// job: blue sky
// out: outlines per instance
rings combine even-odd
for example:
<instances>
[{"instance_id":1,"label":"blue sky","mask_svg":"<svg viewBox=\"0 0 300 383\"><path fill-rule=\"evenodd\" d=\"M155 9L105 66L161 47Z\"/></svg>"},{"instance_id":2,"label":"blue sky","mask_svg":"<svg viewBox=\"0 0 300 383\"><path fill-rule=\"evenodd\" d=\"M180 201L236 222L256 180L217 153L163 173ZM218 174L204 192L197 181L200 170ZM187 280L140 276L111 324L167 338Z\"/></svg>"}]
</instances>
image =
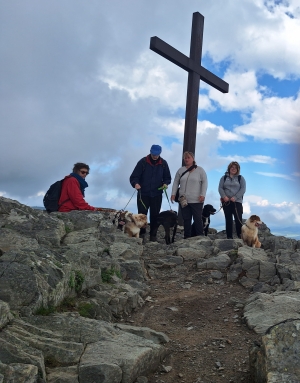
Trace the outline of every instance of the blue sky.
<instances>
[{"instance_id":1,"label":"blue sky","mask_svg":"<svg viewBox=\"0 0 300 383\"><path fill-rule=\"evenodd\" d=\"M206 202L219 207L218 184L230 160L238 160L247 183L247 191L244 198L244 218L256 213L276 233L299 238L300 212L299 188L300 182L300 111L300 9L298 0L284 1L242 0L185 1L179 0L133 0L129 2L94 0L85 3L79 0L54 0L50 2L11 0L0 0L0 102L1 133L0 148L0 195L17 200L29 206L41 206L43 196L50 184L70 173L75 162L82 161L91 165L92 170L87 180L86 200L93 206L123 209L134 192L128 180L137 161L148 153L152 144L160 144L163 148L162 156L169 162L173 178L181 162L187 79L187 73L149 49L150 37L157 36L188 56L193 12L200 12L204 17L202 65L229 83L229 94L222 94L201 81L200 88L196 152L196 162L207 171L209 184ZM222 211L212 218L212 227L224 230L224 217ZM135 213L136 205L134 195L127 208ZM170 206L164 198L163 210Z\"/></svg>"}]
</instances>

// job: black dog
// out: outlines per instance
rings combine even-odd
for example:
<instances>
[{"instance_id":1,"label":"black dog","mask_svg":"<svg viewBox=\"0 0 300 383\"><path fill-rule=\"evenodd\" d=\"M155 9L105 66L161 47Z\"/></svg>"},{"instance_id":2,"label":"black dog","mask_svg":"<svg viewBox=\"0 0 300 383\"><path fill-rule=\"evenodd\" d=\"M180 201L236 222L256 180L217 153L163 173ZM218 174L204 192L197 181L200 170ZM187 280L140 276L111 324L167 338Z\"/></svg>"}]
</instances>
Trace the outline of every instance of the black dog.
<instances>
[{"instance_id":1,"label":"black dog","mask_svg":"<svg viewBox=\"0 0 300 383\"><path fill-rule=\"evenodd\" d=\"M164 211L159 214L157 220L157 225L153 230L153 235L157 236L156 235L158 229L161 224L164 228L165 232L165 237L166 244L169 244L174 242L174 236L175 238L177 228L178 220L177 212L170 210L166 211ZM172 228L173 226L173 231L172 240L171 242L170 232L170 228Z\"/></svg>"},{"instance_id":2,"label":"black dog","mask_svg":"<svg viewBox=\"0 0 300 383\"><path fill-rule=\"evenodd\" d=\"M208 204L203 207L202 214L203 229L205 236L207 236L210 223L210 215L214 215L216 211L216 210L212 205ZM195 233L194 222L192 225L191 235L192 237L196 235Z\"/></svg>"}]
</instances>

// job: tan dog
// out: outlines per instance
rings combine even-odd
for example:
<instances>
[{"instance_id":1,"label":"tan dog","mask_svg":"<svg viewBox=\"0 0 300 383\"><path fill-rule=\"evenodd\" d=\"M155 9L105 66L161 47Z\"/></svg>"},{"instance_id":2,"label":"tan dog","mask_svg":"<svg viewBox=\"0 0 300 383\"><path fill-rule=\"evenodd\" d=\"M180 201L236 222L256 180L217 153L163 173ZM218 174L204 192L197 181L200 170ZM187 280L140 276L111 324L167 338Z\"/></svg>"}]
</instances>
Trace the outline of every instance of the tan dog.
<instances>
[{"instance_id":1,"label":"tan dog","mask_svg":"<svg viewBox=\"0 0 300 383\"><path fill-rule=\"evenodd\" d=\"M124 232L128 234L129 238L130 237L140 238L139 237L140 228L143 228L147 226L147 216L144 214L134 214L126 212L125 216L124 217L126 222L124 226Z\"/></svg>"},{"instance_id":2,"label":"tan dog","mask_svg":"<svg viewBox=\"0 0 300 383\"><path fill-rule=\"evenodd\" d=\"M261 242L259 242L258 237L258 228L261 223L262 225L262 222L259 216L255 215L251 215L246 221L244 225L243 225L241 229L242 233L241 232L241 237L245 244L251 247L260 248L261 246Z\"/></svg>"}]
</instances>

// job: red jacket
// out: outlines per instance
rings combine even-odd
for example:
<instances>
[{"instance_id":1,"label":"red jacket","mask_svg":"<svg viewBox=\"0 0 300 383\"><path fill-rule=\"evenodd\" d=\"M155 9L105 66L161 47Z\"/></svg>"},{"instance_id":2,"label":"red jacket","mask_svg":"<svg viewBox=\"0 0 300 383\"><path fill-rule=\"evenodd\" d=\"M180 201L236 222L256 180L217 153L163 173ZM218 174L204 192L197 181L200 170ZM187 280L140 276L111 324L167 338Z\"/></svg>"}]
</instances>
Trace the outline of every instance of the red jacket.
<instances>
[{"instance_id":1,"label":"red jacket","mask_svg":"<svg viewBox=\"0 0 300 383\"><path fill-rule=\"evenodd\" d=\"M90 206L84 199L80 189L80 185L78 181L75 177L70 176L66 176L62 184L62 188L61 195L59 200L59 204L63 203L60 207L58 211L61 212L68 212L74 210L95 210L95 207ZM65 203L62 202L66 201Z\"/></svg>"}]
</instances>

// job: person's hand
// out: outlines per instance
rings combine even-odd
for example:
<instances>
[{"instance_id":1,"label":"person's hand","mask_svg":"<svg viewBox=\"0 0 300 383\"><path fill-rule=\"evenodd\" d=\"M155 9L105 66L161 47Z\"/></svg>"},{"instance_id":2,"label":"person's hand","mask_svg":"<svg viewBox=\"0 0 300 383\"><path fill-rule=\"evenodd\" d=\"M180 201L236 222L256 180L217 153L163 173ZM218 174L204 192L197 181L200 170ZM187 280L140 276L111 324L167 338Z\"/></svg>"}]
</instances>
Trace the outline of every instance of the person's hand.
<instances>
[{"instance_id":1,"label":"person's hand","mask_svg":"<svg viewBox=\"0 0 300 383\"><path fill-rule=\"evenodd\" d=\"M163 184L163 189L167 189L168 187L168 185L167 184Z\"/></svg>"},{"instance_id":2,"label":"person's hand","mask_svg":"<svg viewBox=\"0 0 300 383\"><path fill-rule=\"evenodd\" d=\"M235 202L236 200L236 198L235 197L231 197L230 200L230 201Z\"/></svg>"},{"instance_id":3,"label":"person's hand","mask_svg":"<svg viewBox=\"0 0 300 383\"><path fill-rule=\"evenodd\" d=\"M229 199L226 195L224 198L223 196L223 201L226 202L230 201L229 200Z\"/></svg>"},{"instance_id":4,"label":"person's hand","mask_svg":"<svg viewBox=\"0 0 300 383\"><path fill-rule=\"evenodd\" d=\"M135 184L135 189L137 190L141 189L141 188L140 184L136 183L138 184Z\"/></svg>"},{"instance_id":5,"label":"person's hand","mask_svg":"<svg viewBox=\"0 0 300 383\"><path fill-rule=\"evenodd\" d=\"M200 196L199 198L199 202L202 203L204 202L205 198L204 196Z\"/></svg>"},{"instance_id":6,"label":"person's hand","mask_svg":"<svg viewBox=\"0 0 300 383\"><path fill-rule=\"evenodd\" d=\"M171 202L174 203L175 199L175 195L171 195Z\"/></svg>"}]
</instances>

